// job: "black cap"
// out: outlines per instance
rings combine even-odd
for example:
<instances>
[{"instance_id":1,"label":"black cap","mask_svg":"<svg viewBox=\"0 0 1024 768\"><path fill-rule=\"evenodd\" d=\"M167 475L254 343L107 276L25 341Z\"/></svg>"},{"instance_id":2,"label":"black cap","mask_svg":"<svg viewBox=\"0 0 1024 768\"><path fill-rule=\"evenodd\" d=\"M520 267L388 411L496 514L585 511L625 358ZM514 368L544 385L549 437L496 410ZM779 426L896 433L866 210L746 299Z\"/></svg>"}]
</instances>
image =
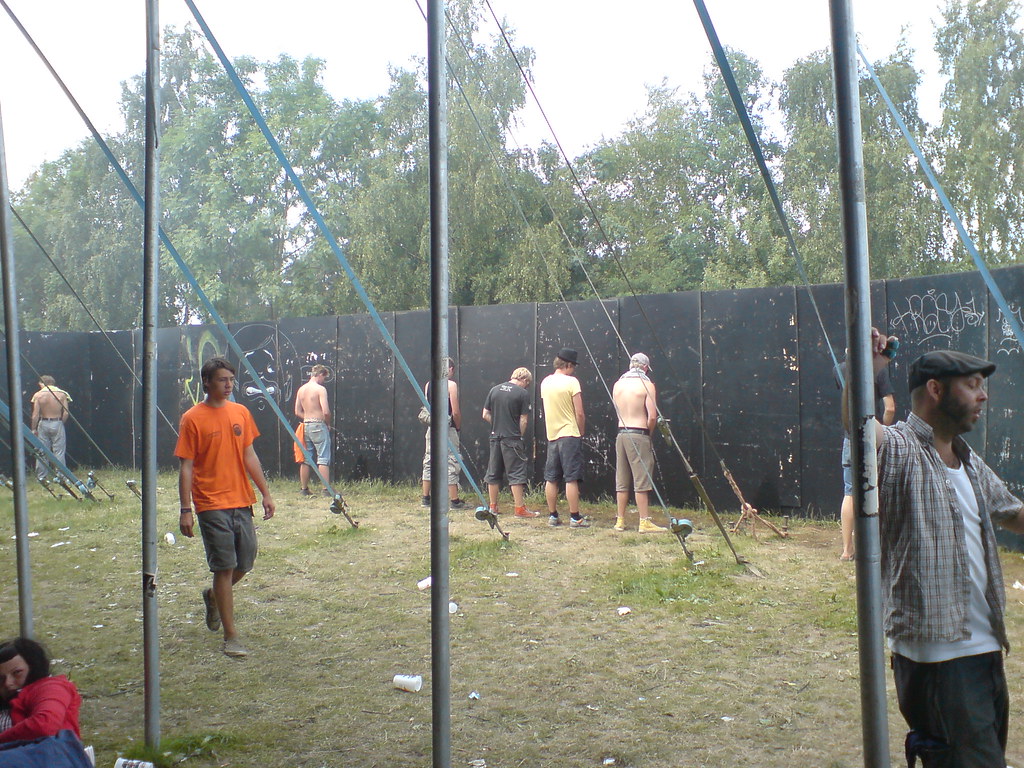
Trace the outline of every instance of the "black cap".
<instances>
[{"instance_id":1,"label":"black cap","mask_svg":"<svg viewBox=\"0 0 1024 768\"><path fill-rule=\"evenodd\" d=\"M569 348L563 348L557 353L557 357L574 365L578 365L578 355L576 350Z\"/></svg>"},{"instance_id":2,"label":"black cap","mask_svg":"<svg viewBox=\"0 0 1024 768\"><path fill-rule=\"evenodd\" d=\"M912 362L909 368L909 388L911 392L931 379L939 379L955 376L963 376L978 373L987 378L996 370L996 364L961 352L949 350L944 350L925 353Z\"/></svg>"}]
</instances>

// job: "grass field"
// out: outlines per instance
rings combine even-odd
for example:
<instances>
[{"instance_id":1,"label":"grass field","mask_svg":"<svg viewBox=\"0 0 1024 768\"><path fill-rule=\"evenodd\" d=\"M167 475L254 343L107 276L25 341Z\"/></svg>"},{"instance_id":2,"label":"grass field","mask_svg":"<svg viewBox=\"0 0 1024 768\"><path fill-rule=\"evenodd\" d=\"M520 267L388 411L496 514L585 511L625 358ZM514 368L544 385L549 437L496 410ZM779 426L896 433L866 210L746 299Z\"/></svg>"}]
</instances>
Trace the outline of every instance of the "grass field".
<instances>
[{"instance_id":1,"label":"grass field","mask_svg":"<svg viewBox=\"0 0 1024 768\"><path fill-rule=\"evenodd\" d=\"M507 543L466 511L451 513L451 541L451 668L452 766L614 766L636 768L745 765L774 768L862 766L853 566L838 562L838 526L794 521L790 537L736 535L733 541L764 577L738 566L708 517L689 511L698 529L690 539L698 564L689 563L674 536L614 532L612 504L584 504L595 525L588 530L550 529L544 517L529 521L501 518L512 539ZM431 765L431 664L429 594L416 586L429 572L429 513L419 507L419 489L366 483L343 488L359 528L328 512L323 499L300 497L294 480L273 483L279 514L259 524L261 552L255 570L236 590L236 620L252 655L241 661L220 654L220 637L205 628L200 590L209 583L201 543L178 535L176 476L160 476L160 533L174 532L176 543L159 543L162 764L274 768L419 767ZM31 545L36 631L83 694L82 738L96 747L97 765L109 768L119 754L137 754L144 735L141 592L140 503L125 487L126 473L102 472L99 479L117 498L94 503L52 499L40 488L30 490ZM3 634L18 633L15 550L11 518L3 542ZM1010 586L1024 575L1022 556L1004 552L1011 643L1024 643L1024 593ZM893 765L902 764L903 723L888 679ZM1015 714L1022 699L1020 652L1006 660ZM1011 716L1010 764L1024 765L1020 715ZM397 673L424 675L420 693L398 692L390 682Z\"/></svg>"}]
</instances>

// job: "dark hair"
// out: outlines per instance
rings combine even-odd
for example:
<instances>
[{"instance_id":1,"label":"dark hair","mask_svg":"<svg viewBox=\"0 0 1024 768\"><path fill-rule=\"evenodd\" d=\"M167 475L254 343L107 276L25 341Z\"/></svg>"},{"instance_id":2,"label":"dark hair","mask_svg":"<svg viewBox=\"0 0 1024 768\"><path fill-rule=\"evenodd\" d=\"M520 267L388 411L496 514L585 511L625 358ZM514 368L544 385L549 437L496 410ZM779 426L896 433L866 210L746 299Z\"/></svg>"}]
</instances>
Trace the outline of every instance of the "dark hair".
<instances>
[{"instance_id":1,"label":"dark hair","mask_svg":"<svg viewBox=\"0 0 1024 768\"><path fill-rule=\"evenodd\" d=\"M21 656L26 663L29 670L26 680L26 685L46 677L50 676L50 662L49 657L44 647L34 640L23 637L18 637L7 641L0 645L0 663L8 662L16 656Z\"/></svg>"},{"instance_id":2,"label":"dark hair","mask_svg":"<svg viewBox=\"0 0 1024 768\"><path fill-rule=\"evenodd\" d=\"M225 357L214 357L207 360L203 365L201 369L201 376L204 392L207 390L207 385L217 370L225 369L229 370L234 376L237 372L235 368Z\"/></svg>"}]
</instances>

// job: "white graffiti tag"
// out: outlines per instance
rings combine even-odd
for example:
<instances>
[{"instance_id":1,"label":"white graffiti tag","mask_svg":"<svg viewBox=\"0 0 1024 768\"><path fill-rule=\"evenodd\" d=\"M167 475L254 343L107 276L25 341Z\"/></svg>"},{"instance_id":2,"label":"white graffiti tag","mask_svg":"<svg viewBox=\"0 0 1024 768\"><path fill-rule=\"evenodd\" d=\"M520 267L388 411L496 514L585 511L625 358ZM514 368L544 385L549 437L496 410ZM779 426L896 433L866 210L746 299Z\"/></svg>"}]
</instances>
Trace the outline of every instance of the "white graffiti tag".
<instances>
[{"instance_id":1,"label":"white graffiti tag","mask_svg":"<svg viewBox=\"0 0 1024 768\"><path fill-rule=\"evenodd\" d=\"M951 341L966 329L981 326L985 317L985 311L977 309L974 296L964 302L956 291L949 294L932 290L923 295L911 295L905 298L905 308L894 301L894 308L898 311L891 323L892 330L900 330L906 338L922 341L937 338L944 338Z\"/></svg>"},{"instance_id":2,"label":"white graffiti tag","mask_svg":"<svg viewBox=\"0 0 1024 768\"><path fill-rule=\"evenodd\" d=\"M1000 337L996 347L997 354L1019 354L1021 351L1021 344L1015 335L1013 327L1001 308L998 314L998 321ZM1024 327L1024 320L1021 309L1010 306L1017 323L1018 328Z\"/></svg>"}]
</instances>

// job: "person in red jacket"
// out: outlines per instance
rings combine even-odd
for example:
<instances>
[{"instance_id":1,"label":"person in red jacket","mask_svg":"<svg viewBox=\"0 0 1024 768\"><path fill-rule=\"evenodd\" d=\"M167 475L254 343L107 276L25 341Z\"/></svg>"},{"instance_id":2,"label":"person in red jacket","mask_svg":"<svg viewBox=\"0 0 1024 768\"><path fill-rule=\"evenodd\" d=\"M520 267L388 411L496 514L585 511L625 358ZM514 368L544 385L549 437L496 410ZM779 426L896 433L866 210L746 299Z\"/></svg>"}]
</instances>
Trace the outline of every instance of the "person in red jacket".
<instances>
[{"instance_id":1,"label":"person in red jacket","mask_svg":"<svg viewBox=\"0 0 1024 768\"><path fill-rule=\"evenodd\" d=\"M63 675L50 676L50 661L44 648L34 640L20 637L4 643L0 648L0 695L9 702L12 725L0 733L0 743L54 736L61 730L70 730L80 739L79 714L82 700L75 686Z\"/></svg>"}]
</instances>

